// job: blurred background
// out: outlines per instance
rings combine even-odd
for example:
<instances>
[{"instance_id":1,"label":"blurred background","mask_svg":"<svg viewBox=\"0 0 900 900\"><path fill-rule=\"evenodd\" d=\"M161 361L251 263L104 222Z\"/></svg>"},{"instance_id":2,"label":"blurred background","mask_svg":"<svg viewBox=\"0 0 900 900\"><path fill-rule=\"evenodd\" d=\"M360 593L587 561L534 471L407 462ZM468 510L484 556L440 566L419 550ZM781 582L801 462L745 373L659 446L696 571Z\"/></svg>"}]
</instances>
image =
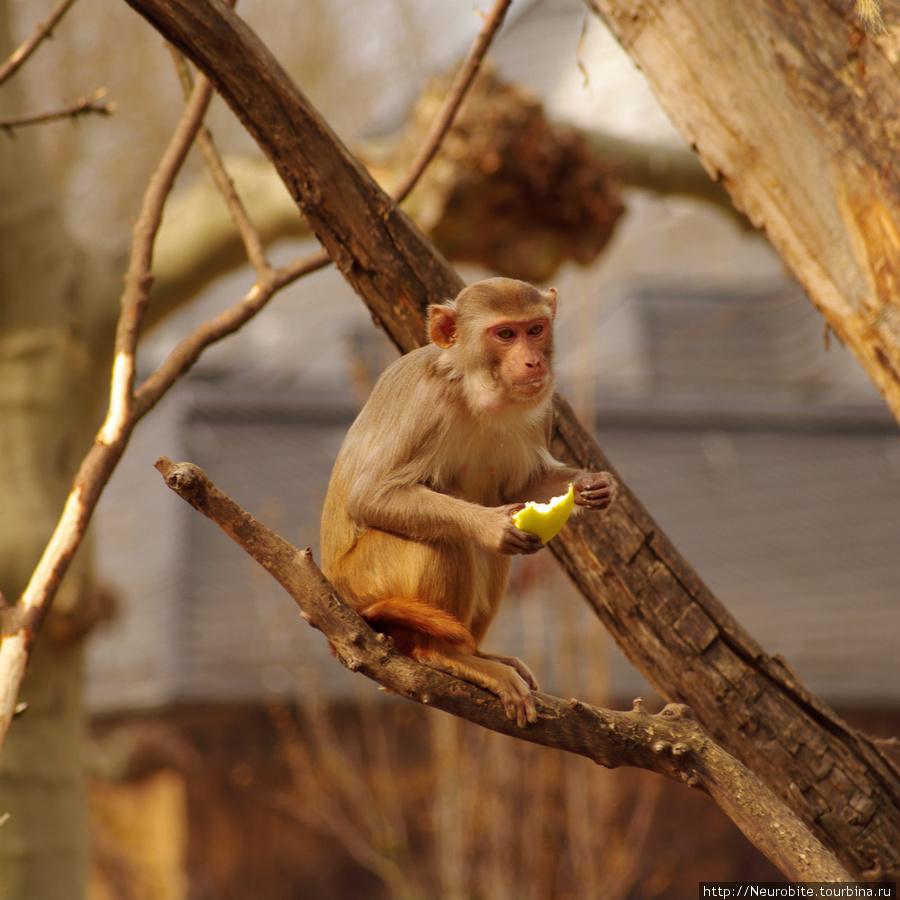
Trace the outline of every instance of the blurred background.
<instances>
[{"instance_id":1,"label":"blurred background","mask_svg":"<svg viewBox=\"0 0 900 900\"><path fill-rule=\"evenodd\" d=\"M245 508L316 557L319 512L336 450L377 375L397 355L337 271L326 269L288 288L235 337L217 345L140 426L92 524L91 577L110 601L87 642L83 705L88 717L89 817L74 824L90 837L90 900L286 898L640 898L693 896L698 882L781 878L705 797L642 772L608 770L478 730L387 696L335 663L322 636L302 622L293 603L224 536L165 488L152 464L159 455L194 461ZM625 480L718 597L769 653L782 654L816 694L872 734L896 735L900 718L900 555L900 446L895 423L854 358L824 332L823 321L765 240L710 186L627 56L579 0L517 0L489 56L490 68L430 175L411 198L410 211L469 282L496 272L558 287L558 384ZM163 41L122 2L80 0L16 80L16 108L58 108L105 85L115 113L0 135L0 143L26 143L72 251L115 283L121 274L142 192L183 106L181 88ZM417 147L453 70L483 23L469 3L443 0L268 0L238 8L350 148L388 182ZM653 710L663 703L617 651L546 553L515 566L509 599L485 646L524 658L548 692L621 709L641 695ZM203 244L226 213L210 200L199 158L190 161L167 211L158 251L160 319L142 345L140 367L147 374L187 331L238 300L253 283L253 272ZM240 125L217 99L207 120L218 145L258 199L259 216L276 218L273 258L281 263L314 248ZM38 11L31 0L0 0L13 47L30 35ZM19 210L36 182L6 178L8 210Z\"/></svg>"}]
</instances>

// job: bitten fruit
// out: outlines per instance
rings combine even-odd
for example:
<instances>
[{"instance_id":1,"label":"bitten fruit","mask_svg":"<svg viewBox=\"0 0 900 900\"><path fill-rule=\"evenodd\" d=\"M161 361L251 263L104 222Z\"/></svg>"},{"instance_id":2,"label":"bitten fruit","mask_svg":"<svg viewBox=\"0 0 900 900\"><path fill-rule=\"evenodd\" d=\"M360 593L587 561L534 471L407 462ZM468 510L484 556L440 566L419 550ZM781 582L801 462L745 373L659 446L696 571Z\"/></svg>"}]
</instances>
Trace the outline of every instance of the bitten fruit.
<instances>
[{"instance_id":1,"label":"bitten fruit","mask_svg":"<svg viewBox=\"0 0 900 900\"><path fill-rule=\"evenodd\" d=\"M562 529L574 509L574 490L571 483L567 493L554 498L548 503L544 504L528 502L524 508L513 515L513 522L519 529L539 536L544 544L551 539Z\"/></svg>"}]
</instances>

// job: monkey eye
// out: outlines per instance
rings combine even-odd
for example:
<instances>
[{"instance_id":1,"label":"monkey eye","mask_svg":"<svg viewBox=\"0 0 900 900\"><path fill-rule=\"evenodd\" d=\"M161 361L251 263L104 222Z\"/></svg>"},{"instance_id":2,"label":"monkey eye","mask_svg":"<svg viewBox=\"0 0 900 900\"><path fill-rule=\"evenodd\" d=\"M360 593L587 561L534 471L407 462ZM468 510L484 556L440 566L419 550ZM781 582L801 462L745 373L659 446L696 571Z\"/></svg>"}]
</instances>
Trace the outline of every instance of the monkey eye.
<instances>
[{"instance_id":1,"label":"monkey eye","mask_svg":"<svg viewBox=\"0 0 900 900\"><path fill-rule=\"evenodd\" d=\"M542 333L544 329L544 325L541 323L537 323L531 328L529 333L536 336Z\"/></svg>"},{"instance_id":2,"label":"monkey eye","mask_svg":"<svg viewBox=\"0 0 900 900\"><path fill-rule=\"evenodd\" d=\"M497 333L498 337L503 340L507 340L511 339L514 335L513 329L507 327L500 329Z\"/></svg>"}]
</instances>

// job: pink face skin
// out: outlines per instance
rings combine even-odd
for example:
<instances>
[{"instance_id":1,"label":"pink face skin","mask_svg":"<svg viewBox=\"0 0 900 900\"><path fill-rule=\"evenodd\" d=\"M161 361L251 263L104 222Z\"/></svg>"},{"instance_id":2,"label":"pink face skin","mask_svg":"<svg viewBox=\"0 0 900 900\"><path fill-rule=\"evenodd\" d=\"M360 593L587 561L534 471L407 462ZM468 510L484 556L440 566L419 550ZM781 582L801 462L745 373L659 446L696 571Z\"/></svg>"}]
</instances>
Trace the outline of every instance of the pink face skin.
<instances>
[{"instance_id":1,"label":"pink face skin","mask_svg":"<svg viewBox=\"0 0 900 900\"><path fill-rule=\"evenodd\" d=\"M544 353L551 334L551 323L549 317L541 316L530 319L503 319L489 324L485 329L485 337L498 360L496 373L503 384L522 397L533 398L542 393L549 374L549 367Z\"/></svg>"},{"instance_id":2,"label":"pink face skin","mask_svg":"<svg viewBox=\"0 0 900 900\"><path fill-rule=\"evenodd\" d=\"M505 383L513 387L526 389L524 393L537 393L549 372L544 352L550 333L550 321L545 315L534 319L522 319L504 320L490 324L485 330L485 335L500 360L499 374Z\"/></svg>"}]
</instances>

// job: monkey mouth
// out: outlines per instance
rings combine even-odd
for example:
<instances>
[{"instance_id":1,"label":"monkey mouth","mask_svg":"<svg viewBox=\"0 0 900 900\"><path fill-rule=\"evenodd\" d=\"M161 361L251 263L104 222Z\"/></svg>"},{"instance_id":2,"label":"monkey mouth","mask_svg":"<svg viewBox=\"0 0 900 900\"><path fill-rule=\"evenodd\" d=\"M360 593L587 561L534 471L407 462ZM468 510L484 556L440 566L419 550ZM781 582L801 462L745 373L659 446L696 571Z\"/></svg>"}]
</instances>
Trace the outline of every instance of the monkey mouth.
<instances>
[{"instance_id":1,"label":"monkey mouth","mask_svg":"<svg viewBox=\"0 0 900 900\"><path fill-rule=\"evenodd\" d=\"M543 377L531 379L531 380L515 382L512 386L520 392L530 396L536 394L546 386L546 379Z\"/></svg>"}]
</instances>

